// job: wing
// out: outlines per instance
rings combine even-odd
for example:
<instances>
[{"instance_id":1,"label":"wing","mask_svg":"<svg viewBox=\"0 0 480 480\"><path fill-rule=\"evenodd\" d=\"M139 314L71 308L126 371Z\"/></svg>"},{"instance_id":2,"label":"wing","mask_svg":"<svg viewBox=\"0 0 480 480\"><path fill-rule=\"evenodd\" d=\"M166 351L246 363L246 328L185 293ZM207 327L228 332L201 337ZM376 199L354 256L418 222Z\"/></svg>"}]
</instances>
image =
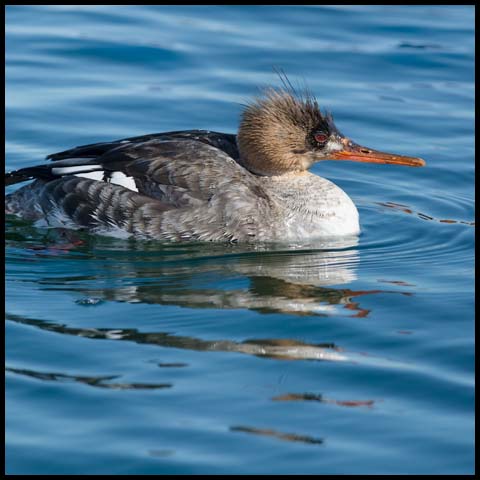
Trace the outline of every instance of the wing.
<instances>
[{"instance_id":1,"label":"wing","mask_svg":"<svg viewBox=\"0 0 480 480\"><path fill-rule=\"evenodd\" d=\"M120 185L148 196L158 199L175 207L198 204L198 200L206 200L214 191L219 179L236 179L242 176L242 168L237 164L238 152L235 141L235 135L206 131L195 130L179 132L169 132L81 146L48 156L52 163L30 167L8 173L5 178L8 185L36 178L50 180L69 175L75 175Z\"/></svg>"},{"instance_id":2,"label":"wing","mask_svg":"<svg viewBox=\"0 0 480 480\"><path fill-rule=\"evenodd\" d=\"M265 217L273 202L261 186L257 176L249 172L237 163L238 151L234 142L236 136L204 131L192 131L150 135L111 142L83 146L49 156L51 163L20 170L7 175L7 184L38 177L45 188L34 182L36 191L42 191L46 206L52 204L59 205L69 218L75 218L75 222L89 228L108 224L147 238L214 240L250 240L257 236L259 220ZM82 206L82 214L75 213L78 205ZM132 183L121 186L126 180Z\"/></svg>"},{"instance_id":3,"label":"wing","mask_svg":"<svg viewBox=\"0 0 480 480\"><path fill-rule=\"evenodd\" d=\"M153 197L178 207L207 201L227 184L232 182L243 183L256 183L256 177L239 165L233 158L223 151L211 145L189 139L176 140L151 139L144 142L121 146L107 152L99 160L104 170L112 173L119 172L134 180L139 193Z\"/></svg>"},{"instance_id":4,"label":"wing","mask_svg":"<svg viewBox=\"0 0 480 480\"><path fill-rule=\"evenodd\" d=\"M47 155L48 160L56 161L71 158L96 158L121 145L130 144L140 144L152 140L194 140L217 148L236 160L240 157L236 143L236 135L210 131L206 130L190 130L188 131L176 131L151 134L123 139L110 142L97 143L77 147L58 153Z\"/></svg>"}]
</instances>

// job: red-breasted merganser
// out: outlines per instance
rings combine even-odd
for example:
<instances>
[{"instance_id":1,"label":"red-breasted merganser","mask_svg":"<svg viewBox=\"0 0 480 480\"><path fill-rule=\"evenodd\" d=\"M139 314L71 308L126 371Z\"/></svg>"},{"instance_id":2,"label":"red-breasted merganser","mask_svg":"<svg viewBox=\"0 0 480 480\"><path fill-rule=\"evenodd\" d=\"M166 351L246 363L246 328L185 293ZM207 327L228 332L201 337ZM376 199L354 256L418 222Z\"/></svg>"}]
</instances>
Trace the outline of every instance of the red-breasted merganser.
<instances>
[{"instance_id":1,"label":"red-breasted merganser","mask_svg":"<svg viewBox=\"0 0 480 480\"><path fill-rule=\"evenodd\" d=\"M315 162L323 160L347 160L418 167L426 164L422 159L380 152L358 145L341 134L335 126L331 115L322 113L315 98L307 93L299 95L289 88L271 89L245 107L237 135L200 130L168 132L82 146L48 156L52 163L20 169L6 174L6 185L35 180L6 197L6 212L35 221L37 225L82 229L101 234L165 240L230 241L248 242L267 241L297 241L325 237L355 235L360 232L358 210L346 193L330 181L308 172Z\"/></svg>"}]
</instances>

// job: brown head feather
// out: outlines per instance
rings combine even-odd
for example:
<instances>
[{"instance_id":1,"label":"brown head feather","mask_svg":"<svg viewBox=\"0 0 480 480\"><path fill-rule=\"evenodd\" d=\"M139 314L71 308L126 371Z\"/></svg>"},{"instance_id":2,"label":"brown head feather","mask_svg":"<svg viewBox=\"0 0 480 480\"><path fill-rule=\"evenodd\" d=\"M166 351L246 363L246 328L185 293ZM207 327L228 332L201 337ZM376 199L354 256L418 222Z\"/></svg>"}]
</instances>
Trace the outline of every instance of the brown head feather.
<instances>
[{"instance_id":1,"label":"brown head feather","mask_svg":"<svg viewBox=\"0 0 480 480\"><path fill-rule=\"evenodd\" d=\"M331 116L322 114L315 98L307 92L301 95L296 94L293 90L269 88L265 91L263 96L247 105L242 115L237 141L240 153L240 161L248 170L260 175L279 175L289 172L301 172L307 170L315 160L315 152L312 140L312 132L323 131L328 134L333 133L334 127Z\"/></svg>"}]
</instances>

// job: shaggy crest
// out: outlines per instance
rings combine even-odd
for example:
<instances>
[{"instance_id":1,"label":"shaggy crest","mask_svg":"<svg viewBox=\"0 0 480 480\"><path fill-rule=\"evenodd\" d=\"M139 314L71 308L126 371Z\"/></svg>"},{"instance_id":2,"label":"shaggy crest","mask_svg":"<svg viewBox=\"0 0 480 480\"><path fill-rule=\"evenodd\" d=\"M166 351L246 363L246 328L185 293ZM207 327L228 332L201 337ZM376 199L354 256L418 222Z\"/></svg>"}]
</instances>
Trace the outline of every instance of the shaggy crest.
<instances>
[{"instance_id":1,"label":"shaggy crest","mask_svg":"<svg viewBox=\"0 0 480 480\"><path fill-rule=\"evenodd\" d=\"M242 164L252 172L262 175L278 175L291 171L303 171L309 168L313 162L316 145L313 137L315 133L321 132L329 136L336 131L331 114L322 113L314 96L307 91L299 94L291 86L285 85L284 88L269 88L264 91L263 96L256 99L246 106L241 119L238 136L238 145Z\"/></svg>"}]
</instances>

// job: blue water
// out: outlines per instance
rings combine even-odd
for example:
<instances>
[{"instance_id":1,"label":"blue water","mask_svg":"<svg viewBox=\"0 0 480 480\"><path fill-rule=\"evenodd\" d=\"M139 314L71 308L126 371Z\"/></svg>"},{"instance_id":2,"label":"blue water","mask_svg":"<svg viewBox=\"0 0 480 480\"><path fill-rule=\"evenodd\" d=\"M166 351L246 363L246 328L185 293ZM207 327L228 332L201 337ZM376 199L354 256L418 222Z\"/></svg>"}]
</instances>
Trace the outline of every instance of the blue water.
<instances>
[{"instance_id":1,"label":"blue water","mask_svg":"<svg viewBox=\"0 0 480 480\"><path fill-rule=\"evenodd\" d=\"M474 473L474 8L469 6L273 7L249 6L8 6L6 13L6 161L8 170L39 163L45 155L77 145L161 131L201 128L235 133L242 105L263 85L280 83L272 68L283 68L295 83L306 81L323 106L333 111L339 129L361 145L426 159L424 169L341 162L322 162L311 169L341 186L359 206L362 230L358 242L279 245L160 244L38 229L11 217L6 222L6 467L9 474L221 474L225 473L416 474Z\"/></svg>"}]
</instances>

